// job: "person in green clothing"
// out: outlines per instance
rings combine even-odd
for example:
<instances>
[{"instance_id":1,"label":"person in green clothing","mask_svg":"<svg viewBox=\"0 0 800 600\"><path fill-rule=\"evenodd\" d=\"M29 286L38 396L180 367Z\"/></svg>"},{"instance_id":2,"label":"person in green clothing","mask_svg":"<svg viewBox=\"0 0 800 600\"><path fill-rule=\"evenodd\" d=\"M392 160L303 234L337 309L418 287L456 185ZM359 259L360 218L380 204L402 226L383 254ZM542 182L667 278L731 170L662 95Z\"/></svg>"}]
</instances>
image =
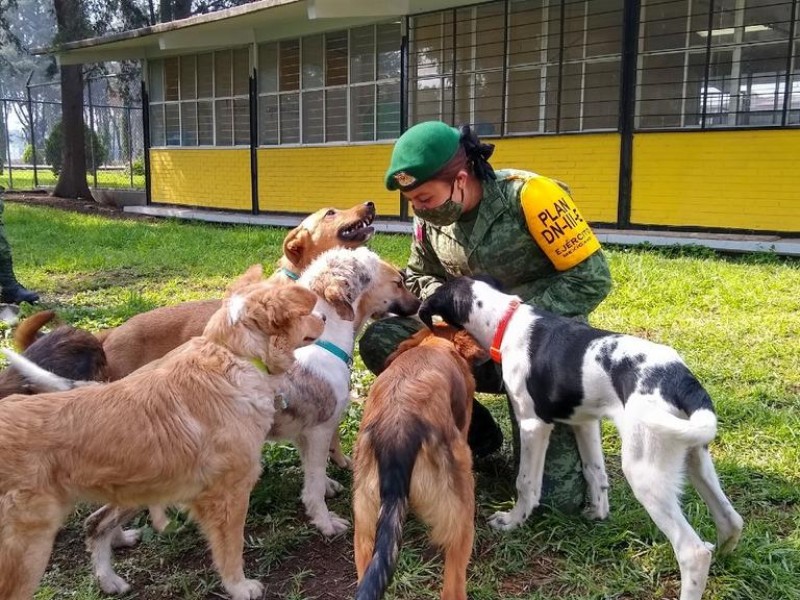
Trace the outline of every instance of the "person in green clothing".
<instances>
[{"instance_id":1,"label":"person in green clothing","mask_svg":"<svg viewBox=\"0 0 800 600\"><path fill-rule=\"evenodd\" d=\"M611 278L606 258L574 203L565 185L532 172L516 170L494 170L488 161L495 147L481 142L468 126L457 129L437 120L411 126L396 142L385 178L386 189L399 190L411 202L415 213L410 256L406 270L406 280L411 290L423 300L443 283L458 276L489 275L499 281L506 292L519 295L525 303L566 316L585 320L611 290ZM564 512L575 512L582 508L586 491L576 441L569 426L558 425L552 434L546 460L541 502ZM379 374L388 355L404 340L424 326L414 318L391 317L371 323L360 340L360 355L368 368ZM475 400L469 439L475 457L490 455L502 445L502 433L487 409ZM479 393L504 393L500 365L488 361L474 369ZM515 455L520 451L514 415Z\"/></svg>"},{"instance_id":2,"label":"person in green clothing","mask_svg":"<svg viewBox=\"0 0 800 600\"><path fill-rule=\"evenodd\" d=\"M4 188L0 185L0 302L10 304L18 304L22 302L35 303L39 301L39 295L23 287L17 280L14 273L13 268L11 249L9 244L6 238L4 224L2 216L4 209L3 196Z\"/></svg>"}]
</instances>

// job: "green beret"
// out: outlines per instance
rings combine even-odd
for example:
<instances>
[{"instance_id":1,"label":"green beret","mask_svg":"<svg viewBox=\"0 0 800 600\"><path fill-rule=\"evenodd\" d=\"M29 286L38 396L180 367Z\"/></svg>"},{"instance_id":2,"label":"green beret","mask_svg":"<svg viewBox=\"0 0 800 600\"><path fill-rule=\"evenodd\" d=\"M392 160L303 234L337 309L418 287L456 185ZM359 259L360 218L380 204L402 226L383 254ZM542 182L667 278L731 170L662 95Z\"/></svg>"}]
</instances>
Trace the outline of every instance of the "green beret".
<instances>
[{"instance_id":1,"label":"green beret","mask_svg":"<svg viewBox=\"0 0 800 600\"><path fill-rule=\"evenodd\" d=\"M385 176L385 185L388 190L405 190L412 189L428 180L439 171L455 156L460 144L460 131L440 121L427 121L415 125L404 132L396 142L392 153L391 162Z\"/></svg>"}]
</instances>

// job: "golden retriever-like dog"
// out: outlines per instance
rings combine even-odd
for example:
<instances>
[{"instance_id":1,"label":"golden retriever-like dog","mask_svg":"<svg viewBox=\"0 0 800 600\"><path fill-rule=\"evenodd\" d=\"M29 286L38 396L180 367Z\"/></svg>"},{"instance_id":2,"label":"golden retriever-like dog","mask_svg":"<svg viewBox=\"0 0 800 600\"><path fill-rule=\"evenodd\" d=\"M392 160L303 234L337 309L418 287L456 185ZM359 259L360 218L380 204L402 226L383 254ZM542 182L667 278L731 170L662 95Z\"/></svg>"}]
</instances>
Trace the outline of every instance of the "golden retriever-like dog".
<instances>
[{"instance_id":1,"label":"golden retriever-like dog","mask_svg":"<svg viewBox=\"0 0 800 600\"><path fill-rule=\"evenodd\" d=\"M261 265L253 267L232 285L220 309L212 316L202 335L181 346L157 364L117 381L33 396L10 395L0 406L0 599L19 600L31 598L46 567L56 533L76 502L85 500L127 507L174 503L186 504L210 543L212 556L223 586L234 600L249 600L260 596L264 588L258 581L245 579L243 568L243 531L250 492L260 473L260 451L273 420L275 396L286 372L294 363L294 350L315 340L323 331L324 319L312 312L318 297L300 286L280 286L261 281Z\"/></svg>"},{"instance_id":2,"label":"golden retriever-like dog","mask_svg":"<svg viewBox=\"0 0 800 600\"><path fill-rule=\"evenodd\" d=\"M157 308L135 316L118 327L99 333L108 362L110 379L115 380L127 375L144 365L163 356L173 349L195 336L200 335L209 319L220 307L220 300L200 300ZM297 278L313 260L329 249L338 247L355 248L364 244L375 232L371 225L375 217L375 208L373 202L366 202L345 210L323 208L311 214L287 234L283 243L283 255L278 263L278 269L267 279L273 283L290 283Z\"/></svg>"},{"instance_id":3,"label":"golden retriever-like dog","mask_svg":"<svg viewBox=\"0 0 800 600\"><path fill-rule=\"evenodd\" d=\"M382 597L394 571L401 542L403 523L409 503L414 513L431 528L431 540L445 552L443 600L466 600L466 570L472 550L474 531L474 485L471 454L467 441L475 385L470 362L485 360L488 356L467 333L443 326L435 334L422 330L401 345L388 360L389 367L377 377L369 392L354 452L354 482L355 558L359 583L356 592L357 600L376 600Z\"/></svg>"}]
</instances>

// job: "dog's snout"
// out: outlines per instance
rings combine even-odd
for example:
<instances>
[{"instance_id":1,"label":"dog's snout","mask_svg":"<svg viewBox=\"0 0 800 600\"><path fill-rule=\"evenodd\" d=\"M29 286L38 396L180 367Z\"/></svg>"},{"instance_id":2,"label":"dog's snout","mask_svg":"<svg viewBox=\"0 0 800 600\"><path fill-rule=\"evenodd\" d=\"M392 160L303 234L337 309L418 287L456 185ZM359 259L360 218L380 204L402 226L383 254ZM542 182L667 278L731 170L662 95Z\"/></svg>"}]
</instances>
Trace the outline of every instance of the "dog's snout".
<instances>
[{"instance_id":1,"label":"dog's snout","mask_svg":"<svg viewBox=\"0 0 800 600\"><path fill-rule=\"evenodd\" d=\"M370 201L368 201L364 203L367 208L374 209L375 207L375 206L374 202Z\"/></svg>"}]
</instances>

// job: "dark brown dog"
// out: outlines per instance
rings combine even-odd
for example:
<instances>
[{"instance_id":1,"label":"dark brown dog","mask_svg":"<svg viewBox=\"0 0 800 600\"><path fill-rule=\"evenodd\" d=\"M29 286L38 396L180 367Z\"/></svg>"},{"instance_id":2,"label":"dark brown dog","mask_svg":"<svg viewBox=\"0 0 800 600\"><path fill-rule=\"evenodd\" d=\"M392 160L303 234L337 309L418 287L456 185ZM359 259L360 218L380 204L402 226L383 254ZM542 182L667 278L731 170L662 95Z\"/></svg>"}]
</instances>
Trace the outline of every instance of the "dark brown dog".
<instances>
[{"instance_id":1,"label":"dark brown dog","mask_svg":"<svg viewBox=\"0 0 800 600\"><path fill-rule=\"evenodd\" d=\"M49 310L36 313L21 322L15 330L14 339L15 345L19 351L24 351L23 356L45 369L68 379L104 381L108 378L106 357L100 341L90 333L70 326L60 326L47 335L38 334L42 327L54 319L55 313ZM14 368L10 367L0 372L0 399L12 394L33 394L41 391L25 380Z\"/></svg>"},{"instance_id":2,"label":"dark brown dog","mask_svg":"<svg viewBox=\"0 0 800 600\"><path fill-rule=\"evenodd\" d=\"M443 600L466 600L466 572L472 550L474 531L474 485L471 454L467 441L475 383L469 363L487 358L486 354L467 333L443 326L435 334L423 330L401 345L387 361L388 367L373 383L365 406L354 454L354 483L355 557L359 583L356 593L357 600L376 600L382 597L394 571L401 541L403 524L409 503L415 514L431 528L431 540L445 551L444 584L441 596Z\"/></svg>"}]
</instances>

